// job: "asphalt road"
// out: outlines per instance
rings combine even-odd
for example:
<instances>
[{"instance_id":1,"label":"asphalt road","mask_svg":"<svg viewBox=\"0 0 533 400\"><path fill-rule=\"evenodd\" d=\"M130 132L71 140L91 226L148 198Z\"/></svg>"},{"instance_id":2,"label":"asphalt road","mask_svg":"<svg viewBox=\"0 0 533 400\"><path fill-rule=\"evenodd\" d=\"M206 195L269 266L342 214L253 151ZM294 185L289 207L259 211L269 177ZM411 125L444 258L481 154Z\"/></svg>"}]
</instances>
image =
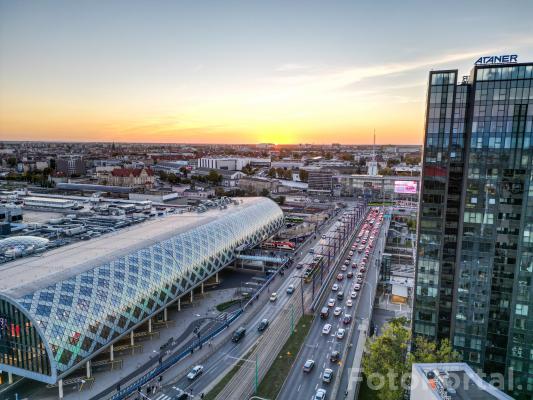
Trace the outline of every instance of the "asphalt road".
<instances>
[{"instance_id":1,"label":"asphalt road","mask_svg":"<svg viewBox=\"0 0 533 400\"><path fill-rule=\"evenodd\" d=\"M207 361L203 363L204 373L192 382L185 376L177 377L177 381L173 380L172 384L165 386L159 393L148 396L152 400L168 400L177 394L179 389L197 395L204 392L216 378L224 374L237 360L242 358L261 335L268 335L268 329L262 333L257 332L257 326L262 319L267 318L271 323L291 296L301 296L298 284L300 280L299 276L302 271L295 268L298 262L304 258L312 247L322 240L320 235L324 232L329 237L335 237L333 230L338 217L331 218L319 231L316 240L310 240L299 248L294 258L293 267L286 273L280 286L276 290L278 294L277 302L267 302L252 318L246 325L247 332L243 339L237 344L229 341L216 351ZM312 290L311 285L304 285L304 302L306 306L311 303ZM297 285L297 290L291 295L286 294L286 289L291 284ZM238 319L231 329L235 331L240 325ZM262 297L264 302L269 293L265 293ZM165 376L165 380L172 379Z\"/></svg>"},{"instance_id":2,"label":"asphalt road","mask_svg":"<svg viewBox=\"0 0 533 400\"><path fill-rule=\"evenodd\" d=\"M350 335L350 330L354 330L349 343L357 343L359 332L358 327L362 319L367 318L373 299L373 290L376 284L378 272L376 261L379 257L379 253L373 255L367 263L367 270L364 276L363 284L356 299L352 299L353 307L346 306L346 301L350 296L359 268L353 269L350 265L344 275L350 270L354 272L354 278L350 279L345 278L341 283L344 294L344 301L339 301L336 297L336 292L331 291L329 296L325 299L324 304L318 307L319 313L322 306L326 306L329 298L334 298L336 302L335 307L342 307L342 313L337 317L333 315L333 308L330 308L330 316L325 320L317 317L314 321L309 334L296 360L293 368L287 378L278 399L282 400L303 399L313 399L318 388L324 388L327 392L329 397L342 364L347 362L344 358L338 363L331 363L330 356L333 350L344 354ZM331 368L334 372L334 380L330 383L324 383L321 378L325 368ZM355 262L359 265L365 254L356 252L353 256L349 257L349 246L342 258L351 258L351 263ZM315 360L315 365L312 371L305 374L302 369L305 361L310 359ZM381 227L379 234L374 243L374 249L379 248L380 242L384 242L385 232ZM345 337L341 340L334 337L339 328L346 328ZM352 318L351 324L346 325L341 321L345 313L351 314ZM331 334L326 335L322 333L323 328L326 323L332 324ZM344 393L343 380L341 379L338 399L342 399ZM348 352L348 366L351 366L350 352ZM348 368L344 368L343 377L347 374ZM348 350L353 350L355 346L351 345ZM337 272L341 272L341 265Z\"/></svg>"}]
</instances>

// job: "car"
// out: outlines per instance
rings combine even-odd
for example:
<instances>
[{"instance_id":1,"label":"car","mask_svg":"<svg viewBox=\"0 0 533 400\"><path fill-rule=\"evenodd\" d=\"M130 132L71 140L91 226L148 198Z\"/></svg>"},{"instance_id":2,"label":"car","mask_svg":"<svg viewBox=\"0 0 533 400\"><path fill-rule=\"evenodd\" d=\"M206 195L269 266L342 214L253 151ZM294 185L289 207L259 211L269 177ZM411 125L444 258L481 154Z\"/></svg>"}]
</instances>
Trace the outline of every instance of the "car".
<instances>
[{"instance_id":1,"label":"car","mask_svg":"<svg viewBox=\"0 0 533 400\"><path fill-rule=\"evenodd\" d=\"M354 286L354 290L357 291L359 291L361 289L361 285L359 284L355 284Z\"/></svg>"},{"instance_id":2,"label":"car","mask_svg":"<svg viewBox=\"0 0 533 400\"><path fill-rule=\"evenodd\" d=\"M329 335L331 331L332 327L332 325L330 324L325 324L322 330L322 334Z\"/></svg>"},{"instance_id":3,"label":"car","mask_svg":"<svg viewBox=\"0 0 533 400\"><path fill-rule=\"evenodd\" d=\"M328 301L327 306L329 307L333 307L335 306L335 302L336 302L334 298L330 298Z\"/></svg>"},{"instance_id":4,"label":"car","mask_svg":"<svg viewBox=\"0 0 533 400\"><path fill-rule=\"evenodd\" d=\"M332 379L333 375L333 370L329 368L326 368L323 373L322 376L322 381L326 383L330 383Z\"/></svg>"},{"instance_id":5,"label":"car","mask_svg":"<svg viewBox=\"0 0 533 400\"><path fill-rule=\"evenodd\" d=\"M266 319L262 319L258 325L257 329L259 332L263 332L269 325L269 320L265 318Z\"/></svg>"},{"instance_id":6,"label":"car","mask_svg":"<svg viewBox=\"0 0 533 400\"><path fill-rule=\"evenodd\" d=\"M350 251L349 254L349 256L353 256L354 252L352 251Z\"/></svg>"},{"instance_id":7,"label":"car","mask_svg":"<svg viewBox=\"0 0 533 400\"><path fill-rule=\"evenodd\" d=\"M329 308L327 307L323 307L321 311L320 317L323 319L327 319L329 316Z\"/></svg>"},{"instance_id":8,"label":"car","mask_svg":"<svg viewBox=\"0 0 533 400\"><path fill-rule=\"evenodd\" d=\"M277 293L275 292L273 292L270 297L269 299L271 302L275 302L277 299Z\"/></svg>"},{"instance_id":9,"label":"car","mask_svg":"<svg viewBox=\"0 0 533 400\"><path fill-rule=\"evenodd\" d=\"M352 307L353 305L353 301L350 299L349 298L346 302L346 306L348 307Z\"/></svg>"},{"instance_id":10,"label":"car","mask_svg":"<svg viewBox=\"0 0 533 400\"><path fill-rule=\"evenodd\" d=\"M311 372L312 368L313 369L315 362L314 360L310 359L308 359L304 364L303 368L303 372Z\"/></svg>"},{"instance_id":11,"label":"car","mask_svg":"<svg viewBox=\"0 0 533 400\"><path fill-rule=\"evenodd\" d=\"M335 363L337 363L340 359L340 352L335 350L334 352L333 350L330 356L330 362Z\"/></svg>"},{"instance_id":12,"label":"car","mask_svg":"<svg viewBox=\"0 0 533 400\"><path fill-rule=\"evenodd\" d=\"M314 400L325 400L326 398L326 393L327 393L325 389L321 388L319 388L316 392L314 398Z\"/></svg>"},{"instance_id":13,"label":"car","mask_svg":"<svg viewBox=\"0 0 533 400\"><path fill-rule=\"evenodd\" d=\"M203 372L204 367L201 365L197 365L187 374L187 378L192 381L193 380L195 380L198 376L202 374Z\"/></svg>"},{"instance_id":14,"label":"car","mask_svg":"<svg viewBox=\"0 0 533 400\"><path fill-rule=\"evenodd\" d=\"M360 284L363 282L363 278L362 277L358 277L360 278L357 278L357 283Z\"/></svg>"},{"instance_id":15,"label":"car","mask_svg":"<svg viewBox=\"0 0 533 400\"><path fill-rule=\"evenodd\" d=\"M357 293L356 291L352 291L352 293L350 295L351 299L356 299L357 297Z\"/></svg>"},{"instance_id":16,"label":"car","mask_svg":"<svg viewBox=\"0 0 533 400\"><path fill-rule=\"evenodd\" d=\"M340 281L342 281L344 278L344 274L340 273L337 275L337 280Z\"/></svg>"},{"instance_id":17,"label":"car","mask_svg":"<svg viewBox=\"0 0 533 400\"><path fill-rule=\"evenodd\" d=\"M296 287L292 284L290 284L287 288L286 293L288 294L292 294L294 292L295 288Z\"/></svg>"},{"instance_id":18,"label":"car","mask_svg":"<svg viewBox=\"0 0 533 400\"><path fill-rule=\"evenodd\" d=\"M342 265L340 269L342 270L340 271L346 271L347 270L347 266L346 265Z\"/></svg>"},{"instance_id":19,"label":"car","mask_svg":"<svg viewBox=\"0 0 533 400\"><path fill-rule=\"evenodd\" d=\"M352 320L352 316L349 314L345 314L343 318L343 324L350 324Z\"/></svg>"},{"instance_id":20,"label":"car","mask_svg":"<svg viewBox=\"0 0 533 400\"><path fill-rule=\"evenodd\" d=\"M362 273L366 272L366 269L363 265L360 269L361 274Z\"/></svg>"},{"instance_id":21,"label":"car","mask_svg":"<svg viewBox=\"0 0 533 400\"><path fill-rule=\"evenodd\" d=\"M347 278L349 279L353 278L353 272L351 271L350 270L347 274Z\"/></svg>"},{"instance_id":22,"label":"car","mask_svg":"<svg viewBox=\"0 0 533 400\"><path fill-rule=\"evenodd\" d=\"M340 307L336 307L334 310L334 316L339 316L342 312L342 308Z\"/></svg>"},{"instance_id":23,"label":"car","mask_svg":"<svg viewBox=\"0 0 533 400\"><path fill-rule=\"evenodd\" d=\"M345 259L344 265L349 265L350 264L350 260L348 258L346 261Z\"/></svg>"},{"instance_id":24,"label":"car","mask_svg":"<svg viewBox=\"0 0 533 400\"><path fill-rule=\"evenodd\" d=\"M336 283L335 282L332 286L332 291L337 291L339 289L339 285Z\"/></svg>"},{"instance_id":25,"label":"car","mask_svg":"<svg viewBox=\"0 0 533 400\"><path fill-rule=\"evenodd\" d=\"M245 335L246 334L246 330L245 328L241 326L241 327L234 331L231 341L236 343L240 341Z\"/></svg>"},{"instance_id":26,"label":"car","mask_svg":"<svg viewBox=\"0 0 533 400\"><path fill-rule=\"evenodd\" d=\"M342 340L344 338L345 334L345 329L343 328L339 328L336 333L336 335L337 339Z\"/></svg>"},{"instance_id":27,"label":"car","mask_svg":"<svg viewBox=\"0 0 533 400\"><path fill-rule=\"evenodd\" d=\"M357 268L357 263L353 262L355 263L352 263L352 268L355 269Z\"/></svg>"},{"instance_id":28,"label":"car","mask_svg":"<svg viewBox=\"0 0 533 400\"><path fill-rule=\"evenodd\" d=\"M339 300L343 300L344 298L344 292L341 290L337 292L337 299Z\"/></svg>"},{"instance_id":29,"label":"car","mask_svg":"<svg viewBox=\"0 0 533 400\"><path fill-rule=\"evenodd\" d=\"M324 233L321 237L322 239L326 239L326 235Z\"/></svg>"}]
</instances>

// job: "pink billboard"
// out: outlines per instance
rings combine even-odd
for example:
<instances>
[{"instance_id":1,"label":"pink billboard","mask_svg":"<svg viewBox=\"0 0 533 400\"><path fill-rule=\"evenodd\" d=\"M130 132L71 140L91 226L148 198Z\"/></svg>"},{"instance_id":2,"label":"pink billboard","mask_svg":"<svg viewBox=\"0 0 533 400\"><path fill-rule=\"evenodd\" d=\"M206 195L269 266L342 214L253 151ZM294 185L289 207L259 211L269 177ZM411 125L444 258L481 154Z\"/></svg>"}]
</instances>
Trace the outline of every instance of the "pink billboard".
<instances>
[{"instance_id":1,"label":"pink billboard","mask_svg":"<svg viewBox=\"0 0 533 400\"><path fill-rule=\"evenodd\" d=\"M394 186L394 192L400 194L416 194L417 192L417 181L405 181L401 180L403 181L395 181Z\"/></svg>"}]
</instances>

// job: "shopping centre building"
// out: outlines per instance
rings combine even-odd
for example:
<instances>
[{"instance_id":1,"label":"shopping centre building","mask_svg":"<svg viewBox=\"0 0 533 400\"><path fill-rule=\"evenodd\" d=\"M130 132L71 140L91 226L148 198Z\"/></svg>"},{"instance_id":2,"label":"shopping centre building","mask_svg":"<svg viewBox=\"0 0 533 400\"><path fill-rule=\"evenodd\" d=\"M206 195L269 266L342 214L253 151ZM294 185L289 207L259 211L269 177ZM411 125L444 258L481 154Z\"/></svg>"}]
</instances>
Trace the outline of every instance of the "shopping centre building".
<instances>
[{"instance_id":1,"label":"shopping centre building","mask_svg":"<svg viewBox=\"0 0 533 400\"><path fill-rule=\"evenodd\" d=\"M133 344L134 330L157 315L166 314L167 307L200 286L234 260L236 249L255 245L275 233L283 224L283 212L273 201L265 198L246 198L221 207L159 218L87 241L82 241L48 251L37 257L25 257L3 264L0 269L0 371L51 384L61 384L63 378L86 365L94 357L104 351L113 351L113 344L131 335Z\"/></svg>"}]
</instances>

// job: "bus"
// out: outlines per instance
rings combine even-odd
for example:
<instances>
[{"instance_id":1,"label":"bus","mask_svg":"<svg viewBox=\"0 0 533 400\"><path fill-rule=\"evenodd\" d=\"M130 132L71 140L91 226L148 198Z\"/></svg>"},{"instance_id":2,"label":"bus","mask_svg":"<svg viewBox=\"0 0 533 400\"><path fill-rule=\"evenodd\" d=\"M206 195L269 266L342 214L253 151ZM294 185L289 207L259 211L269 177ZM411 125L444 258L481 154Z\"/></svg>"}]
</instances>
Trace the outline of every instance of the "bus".
<instances>
[{"instance_id":1,"label":"bus","mask_svg":"<svg viewBox=\"0 0 533 400\"><path fill-rule=\"evenodd\" d=\"M303 217L291 216L286 216L285 219L286 222L300 223L304 222L304 218Z\"/></svg>"},{"instance_id":2,"label":"bus","mask_svg":"<svg viewBox=\"0 0 533 400\"><path fill-rule=\"evenodd\" d=\"M312 261L307 267L304 272L304 281L305 283L309 283L312 281L313 277L320 269L323 265L326 258L322 255L315 255Z\"/></svg>"},{"instance_id":3,"label":"bus","mask_svg":"<svg viewBox=\"0 0 533 400\"><path fill-rule=\"evenodd\" d=\"M286 250L293 251L295 248L295 244L291 242L272 241L274 242L265 242L261 244L261 247L265 249L271 249Z\"/></svg>"}]
</instances>

